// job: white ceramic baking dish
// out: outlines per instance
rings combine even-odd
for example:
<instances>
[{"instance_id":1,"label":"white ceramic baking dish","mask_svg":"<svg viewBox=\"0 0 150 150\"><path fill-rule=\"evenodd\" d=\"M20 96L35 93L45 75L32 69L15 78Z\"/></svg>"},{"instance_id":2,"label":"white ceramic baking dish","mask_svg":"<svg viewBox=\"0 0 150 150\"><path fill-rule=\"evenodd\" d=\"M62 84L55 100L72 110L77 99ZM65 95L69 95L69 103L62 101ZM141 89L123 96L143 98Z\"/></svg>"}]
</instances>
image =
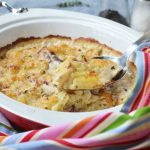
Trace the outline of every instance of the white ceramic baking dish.
<instances>
[{"instance_id":1,"label":"white ceramic baking dish","mask_svg":"<svg viewBox=\"0 0 150 150\"><path fill-rule=\"evenodd\" d=\"M51 34L55 35L59 35L68 36L73 38L84 37L88 37L93 38L114 48L124 52L128 46L140 36L140 34L133 30L129 28L109 20L94 16L80 13L66 11L47 9L29 9L29 11L25 13L19 14L12 14L12 13L0 16L0 47L4 46L11 43L17 39L21 37L28 37L32 36L37 37L41 37L46 36ZM89 112L74 113L68 112L60 112L45 110L25 105L14 100L1 93L0 94L0 110L6 115L9 120L25 129L32 129L39 128L45 126L51 126L73 121L89 116L99 113L104 113L110 111L119 111L121 108L121 106L118 106L111 108L97 111Z\"/></svg>"}]
</instances>

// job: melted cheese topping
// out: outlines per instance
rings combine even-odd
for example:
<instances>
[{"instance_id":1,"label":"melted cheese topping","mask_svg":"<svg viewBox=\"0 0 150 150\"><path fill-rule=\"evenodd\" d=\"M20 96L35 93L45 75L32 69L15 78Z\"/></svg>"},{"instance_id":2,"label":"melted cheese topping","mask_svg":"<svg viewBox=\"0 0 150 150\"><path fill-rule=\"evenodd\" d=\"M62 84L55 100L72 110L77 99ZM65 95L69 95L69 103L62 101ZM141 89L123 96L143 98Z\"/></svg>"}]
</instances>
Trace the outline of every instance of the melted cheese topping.
<instances>
[{"instance_id":1,"label":"melted cheese topping","mask_svg":"<svg viewBox=\"0 0 150 150\"><path fill-rule=\"evenodd\" d=\"M17 101L33 106L51 110L62 111L72 111L70 112L78 111L92 111L112 107L122 103L126 100L131 93L134 87L136 79L136 69L134 65L130 63L129 66L129 73L121 80L116 83L109 85L102 90L99 89L95 90L89 90L90 87L98 87L99 85L104 83L112 77L118 70L118 66L114 63L109 61L103 60L92 60L91 58L95 56L106 55L114 56L118 56L121 54L116 51L106 46L92 40L82 38L74 40L68 38L56 37L47 37L49 38L37 39L33 39L22 42L15 44L9 48L6 47L0 54L0 91ZM85 89L78 91L74 91L71 89Z\"/></svg>"}]
</instances>

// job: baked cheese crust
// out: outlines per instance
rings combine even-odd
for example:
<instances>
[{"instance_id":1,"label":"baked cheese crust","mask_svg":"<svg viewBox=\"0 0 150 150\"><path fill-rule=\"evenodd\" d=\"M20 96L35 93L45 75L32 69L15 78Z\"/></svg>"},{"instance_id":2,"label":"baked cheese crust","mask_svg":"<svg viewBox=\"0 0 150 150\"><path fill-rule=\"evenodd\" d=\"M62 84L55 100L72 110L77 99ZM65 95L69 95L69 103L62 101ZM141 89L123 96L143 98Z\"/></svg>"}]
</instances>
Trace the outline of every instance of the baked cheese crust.
<instances>
[{"instance_id":1,"label":"baked cheese crust","mask_svg":"<svg viewBox=\"0 0 150 150\"><path fill-rule=\"evenodd\" d=\"M97 56L120 56L121 53L111 48L92 39L86 38L71 39L71 38L59 36L50 36L42 38L37 38L21 39L1 49L0 56L0 91L17 101L33 106L46 109L58 111L76 112L89 111L93 111L112 107L124 103L132 92L136 81L136 66L130 62L129 65L129 70L125 77L117 82L107 86L102 89L88 90L92 88L97 88L107 82L118 72L119 68L115 63L109 60L93 60L92 57Z\"/></svg>"}]
</instances>

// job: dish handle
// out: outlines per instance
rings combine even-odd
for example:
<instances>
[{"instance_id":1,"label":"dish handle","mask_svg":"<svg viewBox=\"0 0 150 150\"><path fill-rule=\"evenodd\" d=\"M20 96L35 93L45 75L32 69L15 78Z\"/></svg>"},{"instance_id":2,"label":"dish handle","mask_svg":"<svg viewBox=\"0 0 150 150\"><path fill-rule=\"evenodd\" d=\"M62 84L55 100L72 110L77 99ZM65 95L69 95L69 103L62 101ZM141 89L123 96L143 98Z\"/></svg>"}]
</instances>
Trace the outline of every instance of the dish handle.
<instances>
[{"instance_id":1,"label":"dish handle","mask_svg":"<svg viewBox=\"0 0 150 150\"><path fill-rule=\"evenodd\" d=\"M24 13L28 11L28 8L15 8L11 6L7 3L3 1L4 2L0 2L0 7L4 7L5 8L10 12L16 14L20 13Z\"/></svg>"}]
</instances>

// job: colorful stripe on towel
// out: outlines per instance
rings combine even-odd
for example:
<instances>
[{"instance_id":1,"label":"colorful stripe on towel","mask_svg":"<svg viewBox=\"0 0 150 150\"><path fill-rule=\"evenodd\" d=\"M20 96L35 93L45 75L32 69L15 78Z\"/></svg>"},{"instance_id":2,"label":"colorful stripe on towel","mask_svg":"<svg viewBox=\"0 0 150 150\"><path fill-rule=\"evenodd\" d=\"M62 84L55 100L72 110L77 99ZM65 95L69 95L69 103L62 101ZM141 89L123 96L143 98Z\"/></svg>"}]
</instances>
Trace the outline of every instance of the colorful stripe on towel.
<instances>
[{"instance_id":1,"label":"colorful stripe on towel","mask_svg":"<svg viewBox=\"0 0 150 150\"><path fill-rule=\"evenodd\" d=\"M138 70L137 83L133 92L131 96L124 105L121 112L108 112L104 114L100 113L94 116L83 119L76 122L61 124L57 126L45 128L44 129L28 131L29 132L16 133L11 126L5 119L4 117L0 117L0 150L6 149L29 150L35 150L52 149L56 150L81 149L92 150L90 149L99 150L109 150L116 149L114 150L127 149L129 150L134 149L150 149L150 54L148 48L150 47L150 43L146 43L148 44L141 45L137 54L137 68ZM145 63L143 67L143 59Z\"/></svg>"}]
</instances>

